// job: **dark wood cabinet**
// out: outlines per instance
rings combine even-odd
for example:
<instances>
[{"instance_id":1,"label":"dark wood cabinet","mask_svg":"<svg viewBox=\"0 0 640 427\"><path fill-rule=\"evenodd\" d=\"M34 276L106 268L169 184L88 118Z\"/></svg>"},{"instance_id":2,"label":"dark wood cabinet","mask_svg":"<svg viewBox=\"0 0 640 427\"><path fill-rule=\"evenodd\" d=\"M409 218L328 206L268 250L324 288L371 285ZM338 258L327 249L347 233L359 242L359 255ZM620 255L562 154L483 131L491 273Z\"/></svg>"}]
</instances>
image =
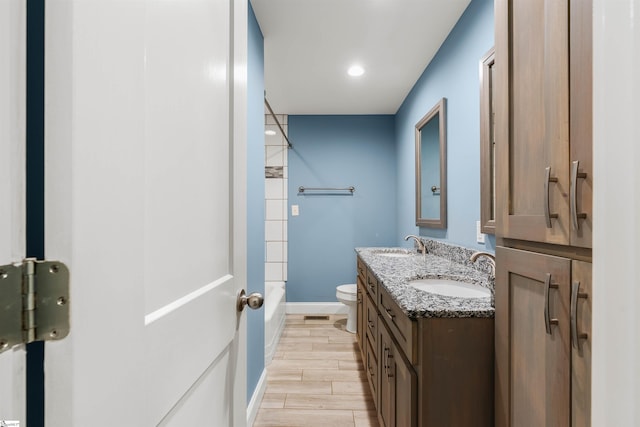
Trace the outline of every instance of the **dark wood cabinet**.
<instances>
[{"instance_id":1,"label":"dark wood cabinet","mask_svg":"<svg viewBox=\"0 0 640 427\"><path fill-rule=\"evenodd\" d=\"M365 305L366 291L365 287L366 275L366 267L362 261L358 257L357 262L357 309L356 311L357 315L356 330L357 340L360 350L364 355L366 342L365 341Z\"/></svg>"},{"instance_id":2,"label":"dark wood cabinet","mask_svg":"<svg viewBox=\"0 0 640 427\"><path fill-rule=\"evenodd\" d=\"M358 275L357 280L357 289L356 332L357 341L361 352L364 352L365 338L365 331L364 327L365 323L364 319L365 313L365 308L364 303L366 296L366 292L364 286L360 277Z\"/></svg>"},{"instance_id":3,"label":"dark wood cabinet","mask_svg":"<svg viewBox=\"0 0 640 427\"><path fill-rule=\"evenodd\" d=\"M506 238L590 248L592 220L591 197L592 180L591 53L591 0L532 1L528 0L496 0L496 104L497 200L498 204L497 235Z\"/></svg>"},{"instance_id":4,"label":"dark wood cabinet","mask_svg":"<svg viewBox=\"0 0 640 427\"><path fill-rule=\"evenodd\" d=\"M571 312L572 337L571 358L571 410L572 416L571 427L590 427L591 399L591 312L592 288L592 264L580 261L572 261L572 278L571 282L572 292L570 308Z\"/></svg>"},{"instance_id":5,"label":"dark wood cabinet","mask_svg":"<svg viewBox=\"0 0 640 427\"><path fill-rule=\"evenodd\" d=\"M496 280L496 426L590 426L591 361L590 340L592 217L592 24L593 8L591 0L495 0L496 54L495 74L497 223Z\"/></svg>"},{"instance_id":6,"label":"dark wood cabinet","mask_svg":"<svg viewBox=\"0 0 640 427\"><path fill-rule=\"evenodd\" d=\"M362 336L365 342L361 347L363 365L374 399L380 424L384 427L430 427L453 426L493 427L494 335L494 318L428 318L410 319L402 310L369 268L358 257L358 266L363 265L367 282L363 284L362 325Z\"/></svg>"},{"instance_id":7,"label":"dark wood cabinet","mask_svg":"<svg viewBox=\"0 0 640 427\"><path fill-rule=\"evenodd\" d=\"M396 345L384 323L382 322L378 333L380 346L379 350L380 358L379 401L378 406L380 423L382 427L388 427L413 426L417 425L417 412L416 408L417 392L417 376L411 364L405 360L403 353Z\"/></svg>"},{"instance_id":8,"label":"dark wood cabinet","mask_svg":"<svg viewBox=\"0 0 640 427\"><path fill-rule=\"evenodd\" d=\"M591 263L573 261L567 258L509 248L497 247L496 254L498 259L496 281L496 426L566 426L573 425L588 426L590 362L589 342L585 339L590 327L590 313L589 304Z\"/></svg>"}]
</instances>

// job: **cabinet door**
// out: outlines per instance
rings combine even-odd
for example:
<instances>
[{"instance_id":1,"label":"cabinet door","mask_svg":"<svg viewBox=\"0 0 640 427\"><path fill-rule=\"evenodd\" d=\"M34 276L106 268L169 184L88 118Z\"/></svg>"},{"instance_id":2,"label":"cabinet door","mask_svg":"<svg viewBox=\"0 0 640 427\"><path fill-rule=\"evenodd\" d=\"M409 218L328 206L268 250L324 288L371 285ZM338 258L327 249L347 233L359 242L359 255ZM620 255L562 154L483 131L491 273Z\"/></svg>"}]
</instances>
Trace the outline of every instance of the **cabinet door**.
<instances>
[{"instance_id":1,"label":"cabinet door","mask_svg":"<svg viewBox=\"0 0 640 427\"><path fill-rule=\"evenodd\" d=\"M364 303L366 296L366 292L364 288L364 285L360 276L357 276L357 326L356 330L357 336L357 341L361 352L364 356L365 350L365 333L364 322L365 310Z\"/></svg>"},{"instance_id":2,"label":"cabinet door","mask_svg":"<svg viewBox=\"0 0 640 427\"><path fill-rule=\"evenodd\" d=\"M499 247L496 250L497 261L496 284L496 396L496 427L511 427L570 426L570 371L571 367L569 314L571 261L565 258Z\"/></svg>"},{"instance_id":3,"label":"cabinet door","mask_svg":"<svg viewBox=\"0 0 640 427\"><path fill-rule=\"evenodd\" d=\"M378 334L380 343L379 364L379 388L378 411L380 422L383 427L411 427L415 425L417 420L416 412L417 408L416 402L417 396L417 378L416 374L393 339L381 320Z\"/></svg>"},{"instance_id":4,"label":"cabinet door","mask_svg":"<svg viewBox=\"0 0 640 427\"><path fill-rule=\"evenodd\" d=\"M392 343L390 335L383 323L385 322L380 319L380 327L378 328L379 358L379 379L378 384L379 388L378 401L378 417L382 427L391 427L395 424L392 423L393 401L392 397L393 393L393 386L392 377L389 376L389 360L388 355L392 348Z\"/></svg>"},{"instance_id":5,"label":"cabinet door","mask_svg":"<svg viewBox=\"0 0 640 427\"><path fill-rule=\"evenodd\" d=\"M570 186L571 242L572 246L587 247L592 247L592 196L593 180L592 157L592 21L593 8L591 0L570 0L570 7L570 121L570 157L571 167Z\"/></svg>"},{"instance_id":6,"label":"cabinet door","mask_svg":"<svg viewBox=\"0 0 640 427\"><path fill-rule=\"evenodd\" d=\"M377 332L379 320L376 305L368 296L366 296L364 306L365 310L364 319L364 323L365 335L370 342L373 349L374 349L376 358L379 357L377 349L378 349L378 336Z\"/></svg>"},{"instance_id":7,"label":"cabinet door","mask_svg":"<svg viewBox=\"0 0 640 427\"><path fill-rule=\"evenodd\" d=\"M379 399L378 392L378 379L379 375L378 368L378 363L376 355L369 341L365 340L365 355L364 359L366 374L372 395L373 400L376 407L378 406Z\"/></svg>"},{"instance_id":8,"label":"cabinet door","mask_svg":"<svg viewBox=\"0 0 640 427\"><path fill-rule=\"evenodd\" d=\"M568 245L570 240L569 195L569 73L568 69L569 47L568 0L496 0L496 105L497 199L498 203L497 236L503 237Z\"/></svg>"},{"instance_id":9,"label":"cabinet door","mask_svg":"<svg viewBox=\"0 0 640 427\"><path fill-rule=\"evenodd\" d=\"M402 354L400 349L392 342L391 350L388 355L389 372L393 385L392 392L393 406L393 426L400 427L414 427L417 423L417 406L415 402L417 399L417 377L413 369L405 359Z\"/></svg>"},{"instance_id":10,"label":"cabinet door","mask_svg":"<svg viewBox=\"0 0 640 427\"><path fill-rule=\"evenodd\" d=\"M590 418L591 404L591 312L592 290L592 267L591 263L572 261L572 293L571 298L572 344L571 402L572 414L571 427L588 427L592 424Z\"/></svg>"}]
</instances>

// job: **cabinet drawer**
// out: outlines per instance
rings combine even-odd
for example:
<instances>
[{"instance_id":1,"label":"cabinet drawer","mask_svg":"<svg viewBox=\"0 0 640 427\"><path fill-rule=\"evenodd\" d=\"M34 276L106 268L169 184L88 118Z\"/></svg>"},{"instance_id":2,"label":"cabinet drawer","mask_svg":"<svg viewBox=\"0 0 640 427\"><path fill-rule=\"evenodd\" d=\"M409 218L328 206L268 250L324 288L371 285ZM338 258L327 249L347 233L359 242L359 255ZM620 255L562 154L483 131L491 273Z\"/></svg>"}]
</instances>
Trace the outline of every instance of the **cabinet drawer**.
<instances>
[{"instance_id":1,"label":"cabinet drawer","mask_svg":"<svg viewBox=\"0 0 640 427\"><path fill-rule=\"evenodd\" d=\"M369 270L367 268L367 276L365 284L368 293L373 300L373 301L377 301L378 287L379 289L378 281L374 274Z\"/></svg>"},{"instance_id":2,"label":"cabinet drawer","mask_svg":"<svg viewBox=\"0 0 640 427\"><path fill-rule=\"evenodd\" d=\"M381 317L386 324L402 350L411 363L417 363L417 322L412 321L400 308L391 297L384 287L380 286L378 290L379 297L378 302L378 307Z\"/></svg>"},{"instance_id":3,"label":"cabinet drawer","mask_svg":"<svg viewBox=\"0 0 640 427\"><path fill-rule=\"evenodd\" d=\"M372 346L372 348L377 350L377 337L378 319L377 306L371 298L367 297L365 299L365 325L366 335L370 342ZM377 356L377 352L375 352L376 358Z\"/></svg>"},{"instance_id":4,"label":"cabinet drawer","mask_svg":"<svg viewBox=\"0 0 640 427\"><path fill-rule=\"evenodd\" d=\"M366 283L367 272L367 268L365 264L361 259L360 257L357 257L357 277L361 279L363 283Z\"/></svg>"},{"instance_id":5,"label":"cabinet drawer","mask_svg":"<svg viewBox=\"0 0 640 427\"><path fill-rule=\"evenodd\" d=\"M376 354L373 350L371 343L367 342L366 347L366 352L364 362L364 366L366 374L371 391L375 407L379 406L378 405L378 398L377 391L378 387L377 383L378 377L378 363L377 359Z\"/></svg>"}]
</instances>

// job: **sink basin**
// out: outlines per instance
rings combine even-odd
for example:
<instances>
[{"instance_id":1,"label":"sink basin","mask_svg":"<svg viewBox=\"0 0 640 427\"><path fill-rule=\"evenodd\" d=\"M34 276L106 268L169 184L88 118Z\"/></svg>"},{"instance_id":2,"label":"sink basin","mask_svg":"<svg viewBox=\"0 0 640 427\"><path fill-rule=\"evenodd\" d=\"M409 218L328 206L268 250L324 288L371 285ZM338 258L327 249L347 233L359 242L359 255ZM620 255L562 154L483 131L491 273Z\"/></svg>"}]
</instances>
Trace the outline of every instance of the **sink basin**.
<instances>
[{"instance_id":1,"label":"sink basin","mask_svg":"<svg viewBox=\"0 0 640 427\"><path fill-rule=\"evenodd\" d=\"M417 279L409 282L410 286L423 291L440 295L452 297L475 298L479 298L490 297L491 293L489 289L478 285L447 279Z\"/></svg>"},{"instance_id":2,"label":"sink basin","mask_svg":"<svg viewBox=\"0 0 640 427\"><path fill-rule=\"evenodd\" d=\"M376 255L381 255L379 256L398 258L404 257L408 257L412 255L412 253L405 249L382 249L373 251Z\"/></svg>"},{"instance_id":3,"label":"sink basin","mask_svg":"<svg viewBox=\"0 0 640 427\"><path fill-rule=\"evenodd\" d=\"M379 253L378 255L386 257L394 257L398 258L407 257L411 255L410 253L402 252L390 252L386 253Z\"/></svg>"}]
</instances>

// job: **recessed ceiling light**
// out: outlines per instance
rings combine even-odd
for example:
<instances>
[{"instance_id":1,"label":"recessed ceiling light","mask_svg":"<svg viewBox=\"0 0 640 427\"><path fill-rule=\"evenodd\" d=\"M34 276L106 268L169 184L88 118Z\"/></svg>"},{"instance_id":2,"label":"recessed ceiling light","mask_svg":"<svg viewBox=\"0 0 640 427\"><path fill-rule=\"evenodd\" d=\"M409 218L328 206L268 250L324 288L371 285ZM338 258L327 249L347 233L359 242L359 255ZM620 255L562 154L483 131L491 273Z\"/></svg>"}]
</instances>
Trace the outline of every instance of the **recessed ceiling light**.
<instances>
[{"instance_id":1,"label":"recessed ceiling light","mask_svg":"<svg viewBox=\"0 0 640 427\"><path fill-rule=\"evenodd\" d=\"M277 134L276 133L274 130L269 129L265 131L265 134L269 136L273 136Z\"/></svg>"},{"instance_id":2,"label":"recessed ceiling light","mask_svg":"<svg viewBox=\"0 0 640 427\"><path fill-rule=\"evenodd\" d=\"M359 65L352 65L348 70L348 74L353 77L358 77L363 75L365 71L363 67Z\"/></svg>"}]
</instances>

